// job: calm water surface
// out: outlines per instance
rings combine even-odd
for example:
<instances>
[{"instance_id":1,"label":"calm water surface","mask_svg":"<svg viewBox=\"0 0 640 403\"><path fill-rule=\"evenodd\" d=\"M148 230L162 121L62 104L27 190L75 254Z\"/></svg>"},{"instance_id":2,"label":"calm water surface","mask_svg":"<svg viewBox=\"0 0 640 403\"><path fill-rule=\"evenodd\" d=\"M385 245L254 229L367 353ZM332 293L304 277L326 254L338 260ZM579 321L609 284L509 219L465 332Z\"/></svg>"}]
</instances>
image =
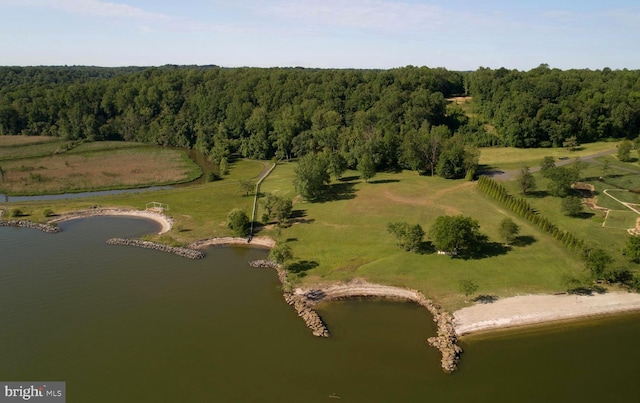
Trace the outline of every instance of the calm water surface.
<instances>
[{"instance_id":1,"label":"calm water surface","mask_svg":"<svg viewBox=\"0 0 640 403\"><path fill-rule=\"evenodd\" d=\"M423 342L436 332L428 312L408 303L353 301L327 304L320 309L334 336L328 339L314 338L282 298L274 271L249 268L247 261L265 257L266 251L244 248L210 248L204 260L193 261L159 252L104 244L109 237L133 237L160 229L147 220L117 217L95 217L62 223L63 232L51 235L28 229L0 228L0 380L59 380L67 382L68 402L332 402L335 395L348 402L530 402L581 401L586 402L639 401L640 391L640 314L548 328L472 337L464 341L465 352L459 371L451 376L441 373L438 352Z\"/></svg>"}]
</instances>

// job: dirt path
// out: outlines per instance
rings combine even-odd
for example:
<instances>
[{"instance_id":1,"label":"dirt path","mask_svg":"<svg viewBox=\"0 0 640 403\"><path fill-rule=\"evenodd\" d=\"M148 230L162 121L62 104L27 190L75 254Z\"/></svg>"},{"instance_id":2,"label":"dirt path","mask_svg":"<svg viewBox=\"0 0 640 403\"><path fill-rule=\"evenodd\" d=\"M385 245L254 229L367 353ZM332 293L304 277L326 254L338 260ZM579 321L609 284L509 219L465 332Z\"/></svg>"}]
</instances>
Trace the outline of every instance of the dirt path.
<instances>
[{"instance_id":1,"label":"dirt path","mask_svg":"<svg viewBox=\"0 0 640 403\"><path fill-rule=\"evenodd\" d=\"M605 194L628 209L638 214L640 214L640 210L638 210L637 205L633 203L630 203L624 202L613 196L608 192L613 191L628 191L625 189L606 189L602 192Z\"/></svg>"}]
</instances>

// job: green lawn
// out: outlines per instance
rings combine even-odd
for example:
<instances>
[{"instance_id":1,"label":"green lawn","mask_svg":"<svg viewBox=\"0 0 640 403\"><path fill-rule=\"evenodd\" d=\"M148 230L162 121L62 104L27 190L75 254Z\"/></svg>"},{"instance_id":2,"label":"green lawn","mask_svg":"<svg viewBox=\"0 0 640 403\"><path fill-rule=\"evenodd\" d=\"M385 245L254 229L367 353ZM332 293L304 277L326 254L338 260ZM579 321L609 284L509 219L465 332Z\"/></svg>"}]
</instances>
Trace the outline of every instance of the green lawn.
<instances>
[{"instance_id":1,"label":"green lawn","mask_svg":"<svg viewBox=\"0 0 640 403\"><path fill-rule=\"evenodd\" d=\"M499 147L484 147L480 149L481 151L479 163L488 167L506 170L517 169L524 165L531 167L539 166L542 159L546 156L551 156L558 160L561 158L569 158L573 160L577 157L583 158L583 157L605 151L615 149L617 143L607 142L596 142L582 145L579 150L573 151L569 151L563 148L539 148L535 149L527 148Z\"/></svg>"},{"instance_id":2,"label":"green lawn","mask_svg":"<svg viewBox=\"0 0 640 403\"><path fill-rule=\"evenodd\" d=\"M479 293L503 297L524 293L558 292L561 288L560 281L564 274L579 274L583 268L573 255L562 248L549 236L494 203L479 192L474 182L456 181L420 176L413 172L378 174L369 184L357 179L331 185L341 187L342 192L336 196L337 200L320 203L309 203L298 200L294 205L296 223L280 231L279 240L291 245L295 258L293 269L301 284L313 284L320 281L339 281L362 278L381 283L416 288L451 310L464 305L464 296L459 292L458 282L462 279L473 279L480 285ZM467 260L432 254L418 254L406 252L397 247L394 238L385 230L388 222L403 221L420 224L427 231L437 216L444 214L464 214L476 218L480 223L482 232L488 235L492 244L487 257ZM262 191L292 196L293 164L281 164L264 183ZM501 245L497 230L500 219L511 216L522 228L523 246L516 246L506 251ZM264 232L278 237L277 231L269 230ZM346 177L354 175L351 171Z\"/></svg>"}]
</instances>

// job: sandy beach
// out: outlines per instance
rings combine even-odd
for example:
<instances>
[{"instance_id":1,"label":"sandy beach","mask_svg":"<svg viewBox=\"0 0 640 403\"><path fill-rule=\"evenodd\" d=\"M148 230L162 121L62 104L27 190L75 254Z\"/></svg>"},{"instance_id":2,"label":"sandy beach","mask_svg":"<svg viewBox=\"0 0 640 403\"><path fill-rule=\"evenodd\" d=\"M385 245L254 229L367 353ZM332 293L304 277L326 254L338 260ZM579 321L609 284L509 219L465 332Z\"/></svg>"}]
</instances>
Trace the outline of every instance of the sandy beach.
<instances>
[{"instance_id":1,"label":"sandy beach","mask_svg":"<svg viewBox=\"0 0 640 403\"><path fill-rule=\"evenodd\" d=\"M163 214L155 212L143 210L112 209L108 208L103 209L99 208L97 209L83 210L62 214L48 222L52 223L75 219L97 216L130 216L146 218L158 222L162 227L158 234L163 234L167 232L172 228L173 220L169 217Z\"/></svg>"},{"instance_id":2,"label":"sandy beach","mask_svg":"<svg viewBox=\"0 0 640 403\"><path fill-rule=\"evenodd\" d=\"M612 292L590 296L582 295L530 295L507 298L486 304L479 304L461 309L453 313L455 330L458 336L479 332L528 325L547 323L557 321L633 311L640 311L640 294L621 292Z\"/></svg>"},{"instance_id":3,"label":"sandy beach","mask_svg":"<svg viewBox=\"0 0 640 403\"><path fill-rule=\"evenodd\" d=\"M276 245L276 241L268 237L256 237L252 238L251 242L248 242L246 238L236 237L219 237L217 238L212 238L199 240L187 245L188 248L197 249L212 246L235 245L245 245L257 247L272 248Z\"/></svg>"}]
</instances>

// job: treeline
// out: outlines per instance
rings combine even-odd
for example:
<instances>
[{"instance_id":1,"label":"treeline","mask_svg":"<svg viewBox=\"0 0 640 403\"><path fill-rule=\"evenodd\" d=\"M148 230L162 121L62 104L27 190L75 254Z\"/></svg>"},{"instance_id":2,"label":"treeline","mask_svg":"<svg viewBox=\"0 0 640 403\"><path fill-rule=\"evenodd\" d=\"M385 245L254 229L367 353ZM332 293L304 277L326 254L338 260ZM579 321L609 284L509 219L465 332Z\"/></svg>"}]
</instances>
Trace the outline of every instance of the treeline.
<instances>
[{"instance_id":1,"label":"treeline","mask_svg":"<svg viewBox=\"0 0 640 403\"><path fill-rule=\"evenodd\" d=\"M341 154L351 167L365 150L380 170L412 165L426 171L433 160L419 161L407 151L402 158L404 137L423 138L436 128L437 142L442 142L457 133L471 139L484 128L479 124L474 128L461 110L448 108L447 97L463 92L463 74L440 68L410 67L387 70L335 70L292 68L236 68L166 66L157 68L137 68L111 69L68 67L0 68L0 134L52 135L72 139L107 140L129 140L196 149L210 156L215 162L233 153L255 159L289 158L326 150Z\"/></svg>"},{"instance_id":2,"label":"treeline","mask_svg":"<svg viewBox=\"0 0 640 403\"><path fill-rule=\"evenodd\" d=\"M503 185L491 178L486 176L480 176L478 183L478 188L487 195L496 200L513 212L524 218L552 236L557 240L562 243L562 245L571 250L581 251L586 247L584 241L578 238L571 233L560 229L547 218L538 213L524 198L517 198L507 192Z\"/></svg>"},{"instance_id":3,"label":"treeline","mask_svg":"<svg viewBox=\"0 0 640 403\"><path fill-rule=\"evenodd\" d=\"M496 128L497 135L493 138L493 144L520 147L561 147L572 142L585 143L611 138L636 138L640 133L640 71L618 70L567 70L550 69L547 65L542 65L527 72L513 70L480 68L468 76L468 87L479 113Z\"/></svg>"}]
</instances>

